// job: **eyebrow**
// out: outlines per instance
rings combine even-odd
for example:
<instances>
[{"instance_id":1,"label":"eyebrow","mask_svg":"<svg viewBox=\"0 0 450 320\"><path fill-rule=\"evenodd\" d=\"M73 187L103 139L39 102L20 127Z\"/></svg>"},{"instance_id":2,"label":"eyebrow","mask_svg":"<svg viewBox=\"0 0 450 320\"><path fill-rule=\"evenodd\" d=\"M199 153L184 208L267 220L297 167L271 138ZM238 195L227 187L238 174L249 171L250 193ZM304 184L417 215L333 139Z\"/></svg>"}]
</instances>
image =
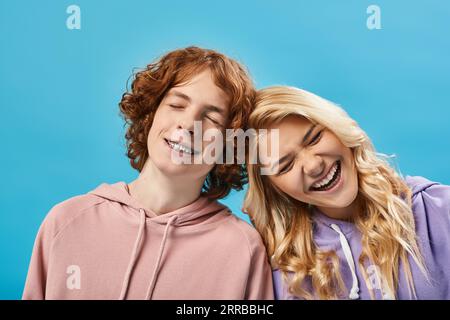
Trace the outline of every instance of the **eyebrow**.
<instances>
[{"instance_id":1,"label":"eyebrow","mask_svg":"<svg viewBox=\"0 0 450 320\"><path fill-rule=\"evenodd\" d=\"M276 165L280 166L282 164L288 160L289 160L292 154L290 152L282 157L277 161L273 164L271 169L273 170ZM316 124L312 124L310 128L309 128L307 132L304 136L302 140L302 144L304 144L306 142L316 126Z\"/></svg>"},{"instance_id":2,"label":"eyebrow","mask_svg":"<svg viewBox=\"0 0 450 320\"><path fill-rule=\"evenodd\" d=\"M208 111L215 112L220 113L218 114L224 115L224 110L222 108L212 105L207 105L206 107Z\"/></svg>"},{"instance_id":3,"label":"eyebrow","mask_svg":"<svg viewBox=\"0 0 450 320\"><path fill-rule=\"evenodd\" d=\"M189 96L179 91L173 90L167 95L169 96L173 95L183 99L190 103L192 100ZM216 112L222 115L224 115L225 112L224 109L214 105L209 105L209 103L206 107L207 111L214 112Z\"/></svg>"},{"instance_id":4,"label":"eyebrow","mask_svg":"<svg viewBox=\"0 0 450 320\"><path fill-rule=\"evenodd\" d=\"M191 102L191 98L187 95L181 92L174 90L172 91L170 91L168 95L169 96L173 95L183 99L189 102Z\"/></svg>"}]
</instances>

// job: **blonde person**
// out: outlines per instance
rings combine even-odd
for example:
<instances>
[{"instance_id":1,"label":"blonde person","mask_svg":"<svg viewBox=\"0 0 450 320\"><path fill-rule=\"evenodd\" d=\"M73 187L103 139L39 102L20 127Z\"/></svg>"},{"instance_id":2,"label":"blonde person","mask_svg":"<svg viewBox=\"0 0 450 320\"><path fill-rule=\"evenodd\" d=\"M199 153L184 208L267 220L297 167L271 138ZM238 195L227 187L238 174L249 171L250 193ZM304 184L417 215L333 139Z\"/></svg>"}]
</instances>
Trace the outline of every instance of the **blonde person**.
<instances>
[{"instance_id":1,"label":"blonde person","mask_svg":"<svg viewBox=\"0 0 450 320\"><path fill-rule=\"evenodd\" d=\"M268 145L278 142L268 133L278 128L279 155L268 157L269 161L249 165L249 187L244 207L263 238L272 264L276 299L450 299L450 187L419 177L401 177L389 164L385 157L376 153L368 136L348 114L338 106L309 92L291 87L277 86L264 89L257 93L256 106L250 117L249 126L258 130L258 147L262 147L262 129L269 129L266 133ZM268 170L270 174L263 174L262 169Z\"/></svg>"}]
</instances>

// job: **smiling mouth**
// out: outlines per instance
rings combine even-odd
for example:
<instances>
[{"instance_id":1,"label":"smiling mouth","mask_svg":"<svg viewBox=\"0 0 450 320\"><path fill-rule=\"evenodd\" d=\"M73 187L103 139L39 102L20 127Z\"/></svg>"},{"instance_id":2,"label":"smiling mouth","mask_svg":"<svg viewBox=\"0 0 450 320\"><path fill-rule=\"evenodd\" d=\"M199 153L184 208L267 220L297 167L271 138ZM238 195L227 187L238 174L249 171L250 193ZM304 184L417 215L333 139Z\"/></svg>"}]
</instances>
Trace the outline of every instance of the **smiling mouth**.
<instances>
[{"instance_id":1,"label":"smiling mouth","mask_svg":"<svg viewBox=\"0 0 450 320\"><path fill-rule=\"evenodd\" d=\"M175 151L176 151L187 154L192 155L198 154L198 152L191 148L190 148L178 143L164 138L165 141L169 147Z\"/></svg>"},{"instance_id":2,"label":"smiling mouth","mask_svg":"<svg viewBox=\"0 0 450 320\"><path fill-rule=\"evenodd\" d=\"M327 191L331 189L339 182L341 175L341 163L338 159L334 164L326 176L319 181L315 183L310 187L310 191Z\"/></svg>"}]
</instances>

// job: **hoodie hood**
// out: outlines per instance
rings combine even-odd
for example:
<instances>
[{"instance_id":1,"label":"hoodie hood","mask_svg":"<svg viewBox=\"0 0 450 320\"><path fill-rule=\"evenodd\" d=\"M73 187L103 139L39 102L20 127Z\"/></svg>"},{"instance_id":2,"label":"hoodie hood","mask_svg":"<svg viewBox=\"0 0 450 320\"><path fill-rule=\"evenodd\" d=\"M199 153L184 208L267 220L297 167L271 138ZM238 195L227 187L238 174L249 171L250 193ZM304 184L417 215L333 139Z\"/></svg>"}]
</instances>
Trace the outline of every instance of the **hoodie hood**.
<instances>
[{"instance_id":1,"label":"hoodie hood","mask_svg":"<svg viewBox=\"0 0 450 320\"><path fill-rule=\"evenodd\" d=\"M411 189L412 190L413 198L423 191L424 191L428 188L435 185L440 185L438 184L440 183L431 181L423 177L419 176L405 176L405 181Z\"/></svg>"},{"instance_id":2,"label":"hoodie hood","mask_svg":"<svg viewBox=\"0 0 450 320\"><path fill-rule=\"evenodd\" d=\"M136 237L135 243L133 247L127 270L124 276L121 292L119 298L121 300L125 299L134 267L142 250L142 245L145 239L145 233L147 221L163 225L165 225L163 237L157 255L157 260L153 270L145 299L148 300L152 298L153 293L160 269L162 257L169 238L169 232L172 227L180 227L199 223L209 216L214 215L222 211L228 211L227 207L224 206L215 201L211 201L207 198L201 196L192 203L168 213L160 215L157 215L154 211L145 208L140 204L130 195L128 185L122 181L114 184L103 183L88 193L113 202L118 203L133 210L129 211L132 219L139 221L139 228Z\"/></svg>"},{"instance_id":3,"label":"hoodie hood","mask_svg":"<svg viewBox=\"0 0 450 320\"><path fill-rule=\"evenodd\" d=\"M201 196L191 203L183 207L167 213L159 215L153 211L144 207L134 198L130 195L128 186L125 182L122 181L112 184L103 183L88 193L128 207L133 210L131 211L132 219L134 214L134 219L138 219L138 213L143 212L147 220L160 224L167 224L172 217L177 216L172 225L179 226L183 226L196 224L196 220L203 221L203 217L225 210L229 211L227 207L221 204L216 201L212 201L205 197Z\"/></svg>"}]
</instances>

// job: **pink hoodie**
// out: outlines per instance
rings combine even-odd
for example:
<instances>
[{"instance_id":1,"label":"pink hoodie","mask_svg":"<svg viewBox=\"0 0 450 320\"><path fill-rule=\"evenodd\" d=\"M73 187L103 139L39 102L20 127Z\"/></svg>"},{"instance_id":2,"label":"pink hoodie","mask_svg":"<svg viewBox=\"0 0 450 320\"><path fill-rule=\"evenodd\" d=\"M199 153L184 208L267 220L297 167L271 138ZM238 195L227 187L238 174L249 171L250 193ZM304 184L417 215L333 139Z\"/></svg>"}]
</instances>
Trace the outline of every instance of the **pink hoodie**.
<instances>
[{"instance_id":1,"label":"pink hoodie","mask_svg":"<svg viewBox=\"0 0 450 320\"><path fill-rule=\"evenodd\" d=\"M53 207L42 224L36 239L22 299L274 299L271 271L261 238L254 228L230 213L227 207L203 197L184 207L160 216L144 208L131 197L125 181L112 184L102 184L87 194L71 198Z\"/></svg>"}]
</instances>

